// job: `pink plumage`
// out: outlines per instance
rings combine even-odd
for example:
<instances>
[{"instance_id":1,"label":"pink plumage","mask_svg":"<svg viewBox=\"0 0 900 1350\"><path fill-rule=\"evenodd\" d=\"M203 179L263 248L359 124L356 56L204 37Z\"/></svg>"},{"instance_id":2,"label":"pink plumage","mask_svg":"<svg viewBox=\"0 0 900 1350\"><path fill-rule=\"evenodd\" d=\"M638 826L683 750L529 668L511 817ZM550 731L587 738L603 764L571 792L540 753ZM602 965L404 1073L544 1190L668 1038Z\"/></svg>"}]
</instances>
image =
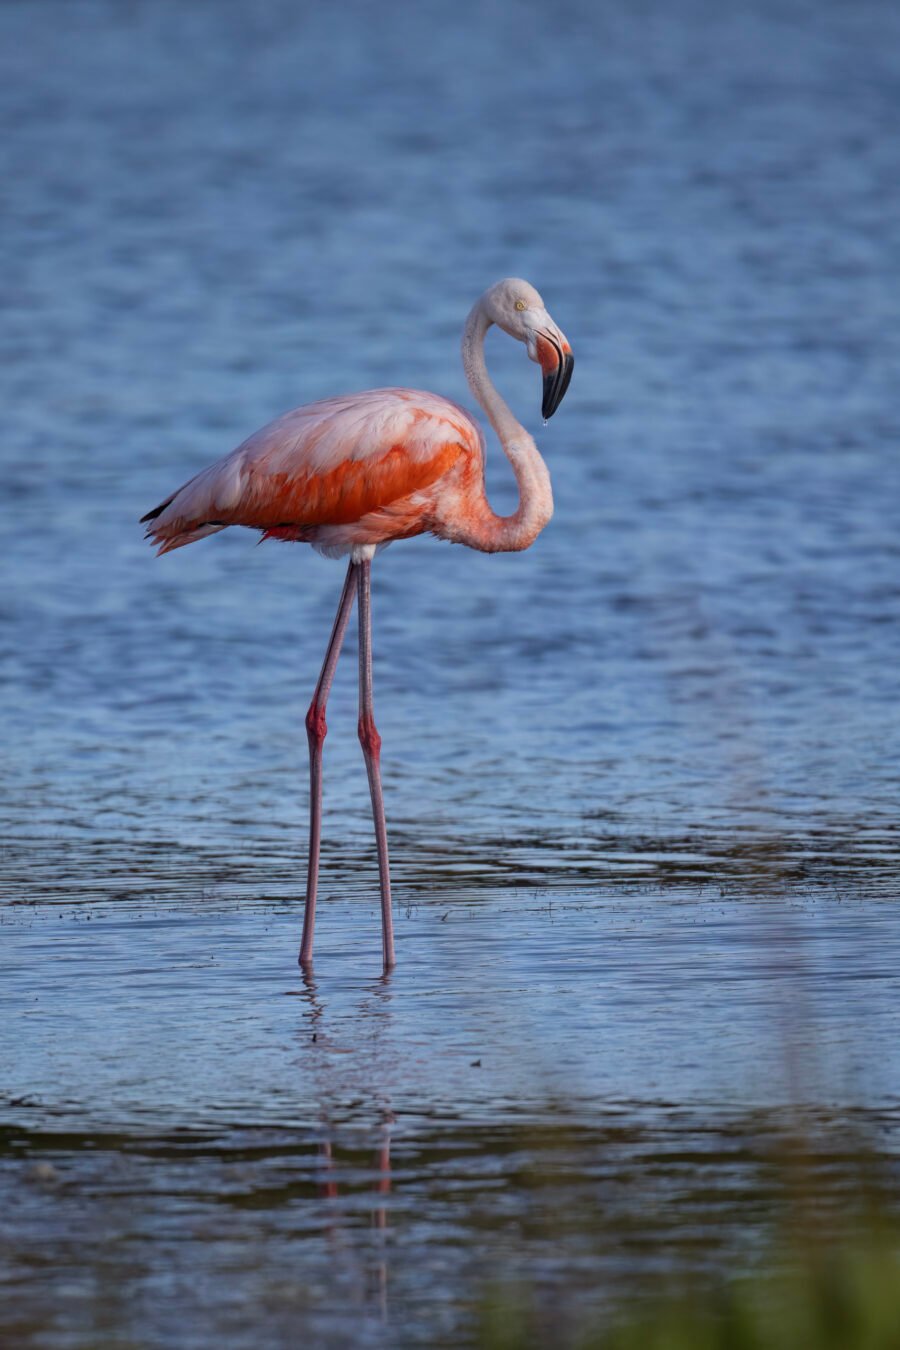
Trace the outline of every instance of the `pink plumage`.
<instances>
[{"instance_id":1,"label":"pink plumage","mask_svg":"<svg viewBox=\"0 0 900 1350\"><path fill-rule=\"evenodd\" d=\"M259 530L263 537L308 543L327 556L351 558L322 672L306 720L311 763L310 836L305 917L299 963L311 965L319 863L322 747L326 731L325 707L354 599L358 596L360 625L360 735L370 783L380 878L384 966L394 965L389 866L380 773L380 739L373 719L371 679L370 568L374 551L388 543L426 532L485 551L511 551L527 548L552 516L552 495L548 471L534 443L491 384L484 361L484 334L493 322L522 342L543 372L543 414L551 416L566 392L574 363L568 342L549 316L538 293L524 281L509 278L487 290L471 311L463 335L463 362L470 387L490 421L513 468L519 488L519 506L511 516L498 517L489 506L484 487L484 438L478 425L464 409L434 393L400 388L377 389L323 400L291 410L252 435L230 454L203 470L143 518L148 536L164 554L235 524Z\"/></svg>"},{"instance_id":2,"label":"pink plumage","mask_svg":"<svg viewBox=\"0 0 900 1350\"><path fill-rule=\"evenodd\" d=\"M320 401L290 411L255 433L230 454L201 472L147 517L149 534L162 554L234 524L261 529L266 536L308 542L330 556L340 556L361 545L378 545L425 531L441 532L441 496L448 493L467 494L483 479L483 440L479 427L465 410L432 393L403 389L378 389Z\"/></svg>"}]
</instances>

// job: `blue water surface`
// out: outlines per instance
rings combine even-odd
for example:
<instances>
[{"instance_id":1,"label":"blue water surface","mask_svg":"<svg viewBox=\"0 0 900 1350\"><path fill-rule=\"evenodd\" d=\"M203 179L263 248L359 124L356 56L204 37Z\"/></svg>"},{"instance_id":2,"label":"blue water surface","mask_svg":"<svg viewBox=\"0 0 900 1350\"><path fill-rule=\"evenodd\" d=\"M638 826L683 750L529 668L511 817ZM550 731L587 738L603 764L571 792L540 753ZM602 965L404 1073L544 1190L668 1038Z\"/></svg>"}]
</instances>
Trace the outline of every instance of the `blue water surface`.
<instances>
[{"instance_id":1,"label":"blue water surface","mask_svg":"<svg viewBox=\"0 0 900 1350\"><path fill-rule=\"evenodd\" d=\"M538 1289L579 1269L595 1295L663 1259L682 1228L714 1264L736 1261L749 1237L750 1153L799 1106L841 1121L864 1115L888 1155L896 1148L900 1075L898 984L900 345L900 13L887 3L605 3L248 5L47 1L0 8L0 153L3 157L2 496L0 896L0 1158L6 1335L25 1346L294 1345L301 1327L323 1344L463 1343L481 1279L516 1271ZM329 708L323 889L313 980L296 970L305 871L306 749L303 721L341 587L342 566L237 529L155 561L136 520L182 482L286 407L383 383L430 388L472 407L457 352L462 321L479 291L508 273L533 281L572 343L578 366L563 408L542 427L539 373L504 334L488 335L490 369L543 450L555 484L556 516L530 552L490 557L422 538L391 547L374 564L375 683L395 884L398 970L380 980L377 874L356 721L355 641L350 640ZM591 1260L551 1222L575 1205L641 1224L641 1250L602 1237ZM492 441L487 480L497 510L514 509L513 475ZM701 1213L684 1196L699 1175L711 1198Z\"/></svg>"}]
</instances>

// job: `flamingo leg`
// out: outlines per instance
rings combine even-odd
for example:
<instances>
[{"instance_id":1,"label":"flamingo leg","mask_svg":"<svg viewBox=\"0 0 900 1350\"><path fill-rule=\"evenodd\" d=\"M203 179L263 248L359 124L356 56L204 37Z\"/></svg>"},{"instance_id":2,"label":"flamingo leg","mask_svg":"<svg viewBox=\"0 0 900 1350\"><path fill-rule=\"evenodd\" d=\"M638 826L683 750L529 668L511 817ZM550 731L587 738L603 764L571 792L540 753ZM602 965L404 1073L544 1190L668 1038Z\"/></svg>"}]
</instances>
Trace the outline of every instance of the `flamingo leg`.
<instances>
[{"instance_id":1,"label":"flamingo leg","mask_svg":"<svg viewBox=\"0 0 900 1350\"><path fill-rule=\"evenodd\" d=\"M359 712L358 733L365 760L370 790L375 831L381 896L384 969L390 969L395 963L388 850L380 768L381 738L375 725L373 705L371 623L371 563L368 559L358 563L359 633Z\"/></svg>"},{"instance_id":2,"label":"flamingo leg","mask_svg":"<svg viewBox=\"0 0 900 1350\"><path fill-rule=\"evenodd\" d=\"M310 763L310 820L307 887L303 931L299 957L300 966L310 966L312 959L316 903L319 873L322 805L322 768L323 746L327 730L326 707L357 589L356 564L350 562L332 632L319 678L306 718Z\"/></svg>"}]
</instances>

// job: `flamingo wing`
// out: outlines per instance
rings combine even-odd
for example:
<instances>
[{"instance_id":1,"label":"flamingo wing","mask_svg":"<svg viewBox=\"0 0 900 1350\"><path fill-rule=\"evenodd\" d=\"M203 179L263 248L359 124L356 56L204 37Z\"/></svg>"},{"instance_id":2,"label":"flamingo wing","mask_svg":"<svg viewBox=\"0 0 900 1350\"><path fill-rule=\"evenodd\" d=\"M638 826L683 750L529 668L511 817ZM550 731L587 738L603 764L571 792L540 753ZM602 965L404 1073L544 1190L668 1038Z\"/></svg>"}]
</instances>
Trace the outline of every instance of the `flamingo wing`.
<instances>
[{"instance_id":1,"label":"flamingo wing","mask_svg":"<svg viewBox=\"0 0 900 1350\"><path fill-rule=\"evenodd\" d=\"M316 542L317 536L331 537L336 529L397 512L398 504L415 501L462 460L483 459L481 430L464 410L437 395L405 389L381 389L320 401L290 411L252 435L232 453L205 469L146 516L147 534L163 554L234 524L261 529L268 536ZM394 537L429 528L425 519L412 530L408 511L405 526L399 524Z\"/></svg>"}]
</instances>

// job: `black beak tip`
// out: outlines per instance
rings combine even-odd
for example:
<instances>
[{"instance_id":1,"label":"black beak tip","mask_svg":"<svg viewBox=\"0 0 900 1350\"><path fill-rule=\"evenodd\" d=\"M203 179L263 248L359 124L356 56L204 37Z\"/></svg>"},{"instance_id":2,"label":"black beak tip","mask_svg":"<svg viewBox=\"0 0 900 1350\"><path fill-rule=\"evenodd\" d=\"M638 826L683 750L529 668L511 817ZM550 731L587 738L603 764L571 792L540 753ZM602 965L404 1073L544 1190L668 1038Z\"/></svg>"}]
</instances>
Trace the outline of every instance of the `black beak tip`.
<instances>
[{"instance_id":1,"label":"black beak tip","mask_svg":"<svg viewBox=\"0 0 900 1350\"><path fill-rule=\"evenodd\" d=\"M555 371L545 376L543 382L542 416L546 420L553 416L562 401L570 382L574 365L574 358L569 352Z\"/></svg>"}]
</instances>

